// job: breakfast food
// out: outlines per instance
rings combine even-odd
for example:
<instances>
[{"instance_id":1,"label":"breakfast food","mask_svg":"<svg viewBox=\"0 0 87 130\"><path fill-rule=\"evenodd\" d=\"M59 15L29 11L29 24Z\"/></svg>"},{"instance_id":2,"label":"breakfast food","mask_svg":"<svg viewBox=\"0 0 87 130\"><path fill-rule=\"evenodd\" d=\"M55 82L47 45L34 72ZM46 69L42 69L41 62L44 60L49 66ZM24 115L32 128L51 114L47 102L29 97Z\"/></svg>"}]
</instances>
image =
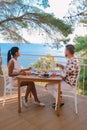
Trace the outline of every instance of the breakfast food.
<instances>
[{"instance_id":1,"label":"breakfast food","mask_svg":"<svg viewBox=\"0 0 87 130\"><path fill-rule=\"evenodd\" d=\"M51 76L54 77L56 76L56 73L52 73Z\"/></svg>"},{"instance_id":2,"label":"breakfast food","mask_svg":"<svg viewBox=\"0 0 87 130\"><path fill-rule=\"evenodd\" d=\"M25 70L26 75L30 75L31 73L32 72L26 71Z\"/></svg>"}]
</instances>

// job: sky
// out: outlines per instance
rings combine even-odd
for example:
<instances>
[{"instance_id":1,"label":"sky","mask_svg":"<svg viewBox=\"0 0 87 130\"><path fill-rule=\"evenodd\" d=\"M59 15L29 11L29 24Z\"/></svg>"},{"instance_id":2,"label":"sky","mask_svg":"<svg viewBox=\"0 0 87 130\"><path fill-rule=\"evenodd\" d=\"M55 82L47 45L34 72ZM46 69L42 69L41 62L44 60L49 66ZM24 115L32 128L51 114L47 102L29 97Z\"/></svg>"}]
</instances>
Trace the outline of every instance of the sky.
<instances>
[{"instance_id":1,"label":"sky","mask_svg":"<svg viewBox=\"0 0 87 130\"><path fill-rule=\"evenodd\" d=\"M49 0L50 6L50 8L48 8L44 11L51 13L54 13L55 16L59 18L63 18L63 16L65 16L69 7L69 5L71 1L72 0Z\"/></svg>"},{"instance_id":2,"label":"sky","mask_svg":"<svg viewBox=\"0 0 87 130\"><path fill-rule=\"evenodd\" d=\"M69 8L69 4L70 4L72 0L49 0L50 8L45 9L44 11L48 13L52 13L56 16L55 17L62 19L65 15L66 17L67 12ZM71 40L70 42L73 44L73 40L75 36L75 35L82 36L86 35L87 33L87 28L83 28L83 27L82 23L80 26L76 27L74 32L73 35L71 35L69 36ZM34 38L32 34L30 37L28 37L30 41L36 43L34 42L39 43L44 43L44 40L42 39L45 39L40 36L34 34ZM24 33L24 37L26 37L27 34ZM50 44L50 41L49 42Z\"/></svg>"}]
</instances>

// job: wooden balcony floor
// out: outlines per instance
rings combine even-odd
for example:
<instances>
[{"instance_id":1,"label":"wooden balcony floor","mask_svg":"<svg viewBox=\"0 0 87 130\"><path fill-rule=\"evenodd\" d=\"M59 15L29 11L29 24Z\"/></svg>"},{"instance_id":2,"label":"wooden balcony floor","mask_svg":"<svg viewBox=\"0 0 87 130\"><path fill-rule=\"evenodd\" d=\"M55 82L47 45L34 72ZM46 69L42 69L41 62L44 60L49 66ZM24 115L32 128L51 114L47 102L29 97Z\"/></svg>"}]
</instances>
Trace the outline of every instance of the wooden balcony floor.
<instances>
[{"instance_id":1,"label":"wooden balcony floor","mask_svg":"<svg viewBox=\"0 0 87 130\"><path fill-rule=\"evenodd\" d=\"M74 105L74 103L72 99L64 98L65 103L64 107L61 108L61 114L58 118L55 112L51 107L52 102L54 101L53 97L49 94L43 91L43 89L39 87L37 87L38 95L42 102L43 101L46 105L46 107L44 108L39 107L33 104L33 100L32 102L30 99L29 108L23 108L21 114L18 114L17 109L17 98L11 99L6 102L4 109L0 103L0 130L87 130L87 97L79 96L78 97L78 111L79 111L78 115L75 114Z\"/></svg>"}]
</instances>

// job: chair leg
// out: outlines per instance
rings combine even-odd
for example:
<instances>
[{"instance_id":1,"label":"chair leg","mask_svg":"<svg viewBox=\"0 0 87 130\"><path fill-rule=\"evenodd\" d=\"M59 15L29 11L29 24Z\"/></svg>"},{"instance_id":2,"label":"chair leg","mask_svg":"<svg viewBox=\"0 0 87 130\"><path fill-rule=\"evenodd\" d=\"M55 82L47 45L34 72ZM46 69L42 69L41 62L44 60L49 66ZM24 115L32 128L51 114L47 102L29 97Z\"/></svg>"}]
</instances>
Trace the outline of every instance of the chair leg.
<instances>
[{"instance_id":1,"label":"chair leg","mask_svg":"<svg viewBox=\"0 0 87 130\"><path fill-rule=\"evenodd\" d=\"M3 103L2 106L4 107L6 101L6 97L4 95L3 99Z\"/></svg>"},{"instance_id":2,"label":"chair leg","mask_svg":"<svg viewBox=\"0 0 87 130\"><path fill-rule=\"evenodd\" d=\"M22 88L19 90L21 90L20 92L20 96L21 106L21 109L23 105L22 102Z\"/></svg>"},{"instance_id":3,"label":"chair leg","mask_svg":"<svg viewBox=\"0 0 87 130\"><path fill-rule=\"evenodd\" d=\"M10 97L12 97L12 88L10 88Z\"/></svg>"},{"instance_id":4,"label":"chair leg","mask_svg":"<svg viewBox=\"0 0 87 130\"><path fill-rule=\"evenodd\" d=\"M4 107L6 100L6 88L4 91L3 101L2 106Z\"/></svg>"},{"instance_id":5,"label":"chair leg","mask_svg":"<svg viewBox=\"0 0 87 130\"><path fill-rule=\"evenodd\" d=\"M55 112L57 110L58 100L58 96L57 92L55 93L56 97L56 101Z\"/></svg>"},{"instance_id":6,"label":"chair leg","mask_svg":"<svg viewBox=\"0 0 87 130\"><path fill-rule=\"evenodd\" d=\"M76 114L78 114L77 105L77 94L75 94L75 108Z\"/></svg>"}]
</instances>

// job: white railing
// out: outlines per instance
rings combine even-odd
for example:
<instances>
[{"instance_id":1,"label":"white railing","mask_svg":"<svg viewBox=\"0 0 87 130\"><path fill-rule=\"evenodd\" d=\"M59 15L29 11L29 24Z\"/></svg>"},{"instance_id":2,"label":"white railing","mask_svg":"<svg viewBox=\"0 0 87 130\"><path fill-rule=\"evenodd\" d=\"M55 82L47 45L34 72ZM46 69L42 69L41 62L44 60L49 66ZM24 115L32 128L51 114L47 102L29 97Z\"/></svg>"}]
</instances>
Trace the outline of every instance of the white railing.
<instances>
[{"instance_id":1,"label":"white railing","mask_svg":"<svg viewBox=\"0 0 87 130\"><path fill-rule=\"evenodd\" d=\"M26 61L32 61L36 60L41 57L45 57L46 55L32 54L21 54L21 57L19 58L20 62L24 62L22 61L26 62L24 61L28 62ZM77 60L78 58L81 68L82 66L84 70L83 73L83 77L82 90L81 90L83 95L85 92L85 78L86 72L87 64L84 64L83 62L84 60L87 61L87 58L78 57ZM4 53L1 53L2 59L6 59L7 57L6 58L6 53L2 52ZM66 58L62 56L49 56L51 57L55 57L57 59L61 58L64 59ZM60 63L65 64L65 60L64 62L60 61ZM78 92L80 95L80 90L79 92L80 88L79 90L78 88ZM79 86L77 87L79 88Z\"/></svg>"}]
</instances>

